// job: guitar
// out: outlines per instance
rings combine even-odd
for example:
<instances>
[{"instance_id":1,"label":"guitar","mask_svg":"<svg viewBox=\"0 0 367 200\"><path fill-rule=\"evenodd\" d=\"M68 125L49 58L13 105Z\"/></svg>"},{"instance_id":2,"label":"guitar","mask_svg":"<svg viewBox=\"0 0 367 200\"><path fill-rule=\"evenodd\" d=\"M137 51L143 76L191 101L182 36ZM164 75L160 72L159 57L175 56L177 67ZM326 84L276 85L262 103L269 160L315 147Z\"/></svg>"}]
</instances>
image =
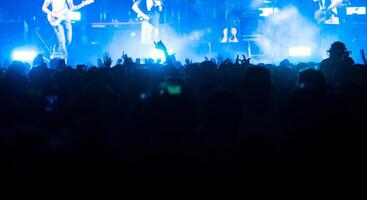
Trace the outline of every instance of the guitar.
<instances>
[{"instance_id":1,"label":"guitar","mask_svg":"<svg viewBox=\"0 0 367 200\"><path fill-rule=\"evenodd\" d=\"M78 10L84 7L93 3L94 3L94 0L85 0L80 4L76 6L72 9L65 8L59 11L55 12L54 11L54 15L49 14L48 13L47 18L49 22L52 26L57 26L61 24L63 22L61 21L68 20L69 18L69 14L74 11Z\"/></svg>"}]
</instances>

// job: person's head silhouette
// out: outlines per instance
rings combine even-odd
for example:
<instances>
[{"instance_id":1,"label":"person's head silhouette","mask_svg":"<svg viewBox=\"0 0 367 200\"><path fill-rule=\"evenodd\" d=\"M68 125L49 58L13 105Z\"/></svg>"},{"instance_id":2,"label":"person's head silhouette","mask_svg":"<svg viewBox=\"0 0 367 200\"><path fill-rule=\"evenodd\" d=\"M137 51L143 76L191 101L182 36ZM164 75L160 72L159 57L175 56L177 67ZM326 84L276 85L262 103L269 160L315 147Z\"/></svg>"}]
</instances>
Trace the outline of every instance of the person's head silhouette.
<instances>
[{"instance_id":1,"label":"person's head silhouette","mask_svg":"<svg viewBox=\"0 0 367 200\"><path fill-rule=\"evenodd\" d=\"M347 49L345 44L341 42L338 41L333 43L328 51L330 58L342 59L347 57L351 54L350 53Z\"/></svg>"}]
</instances>

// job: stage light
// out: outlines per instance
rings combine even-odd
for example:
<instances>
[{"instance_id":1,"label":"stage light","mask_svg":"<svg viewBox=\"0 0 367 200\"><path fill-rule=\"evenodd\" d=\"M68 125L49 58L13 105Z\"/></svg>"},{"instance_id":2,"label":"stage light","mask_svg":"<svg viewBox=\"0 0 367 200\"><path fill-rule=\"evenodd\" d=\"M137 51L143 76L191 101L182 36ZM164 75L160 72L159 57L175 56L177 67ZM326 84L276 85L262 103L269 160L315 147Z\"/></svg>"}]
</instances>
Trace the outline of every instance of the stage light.
<instances>
[{"instance_id":1,"label":"stage light","mask_svg":"<svg viewBox=\"0 0 367 200\"><path fill-rule=\"evenodd\" d=\"M366 15L366 7L347 7L346 10L346 14L349 15Z\"/></svg>"},{"instance_id":2,"label":"stage light","mask_svg":"<svg viewBox=\"0 0 367 200\"><path fill-rule=\"evenodd\" d=\"M311 47L290 47L289 50L289 56L292 57L307 57L311 56L312 52Z\"/></svg>"},{"instance_id":3,"label":"stage light","mask_svg":"<svg viewBox=\"0 0 367 200\"><path fill-rule=\"evenodd\" d=\"M167 61L166 60L165 55L163 51L158 49L152 49L150 52L150 58L154 59L155 61L160 60L163 62ZM172 55L173 51L170 49L167 50L167 51L169 55Z\"/></svg>"},{"instance_id":4,"label":"stage light","mask_svg":"<svg viewBox=\"0 0 367 200\"><path fill-rule=\"evenodd\" d=\"M279 10L278 8L272 8L268 7L266 8L259 8L260 12L261 10L262 12L260 15L260 16L265 17L267 17L280 11Z\"/></svg>"},{"instance_id":5,"label":"stage light","mask_svg":"<svg viewBox=\"0 0 367 200\"><path fill-rule=\"evenodd\" d=\"M150 52L150 58L154 59L156 62L159 58L159 60L165 61L165 56L163 51L156 49L152 49Z\"/></svg>"},{"instance_id":6,"label":"stage light","mask_svg":"<svg viewBox=\"0 0 367 200\"><path fill-rule=\"evenodd\" d=\"M12 52L12 60L24 61L25 62L29 61L33 61L33 59L37 56L37 52L33 50L16 50Z\"/></svg>"},{"instance_id":7,"label":"stage light","mask_svg":"<svg viewBox=\"0 0 367 200\"><path fill-rule=\"evenodd\" d=\"M81 14L82 13L78 12L72 11L74 12L69 12L68 14L68 18L73 21L80 21L81 19Z\"/></svg>"}]
</instances>

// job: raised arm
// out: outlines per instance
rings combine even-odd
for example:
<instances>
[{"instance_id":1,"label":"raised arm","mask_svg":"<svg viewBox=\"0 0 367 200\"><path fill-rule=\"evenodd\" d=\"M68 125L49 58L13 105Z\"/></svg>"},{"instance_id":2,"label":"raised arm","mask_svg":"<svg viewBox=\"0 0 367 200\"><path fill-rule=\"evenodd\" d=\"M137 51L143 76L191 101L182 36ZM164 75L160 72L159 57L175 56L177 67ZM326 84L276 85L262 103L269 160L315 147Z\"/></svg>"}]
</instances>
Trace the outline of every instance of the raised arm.
<instances>
[{"instance_id":1,"label":"raised arm","mask_svg":"<svg viewBox=\"0 0 367 200\"><path fill-rule=\"evenodd\" d=\"M361 49L360 51L362 59L364 64L367 65L367 60L364 49Z\"/></svg>"},{"instance_id":2,"label":"raised arm","mask_svg":"<svg viewBox=\"0 0 367 200\"><path fill-rule=\"evenodd\" d=\"M74 4L73 0L67 0L68 6L69 4L69 9L72 10L78 10L82 8L87 5L94 3L94 0L83 0L82 3L81 3L77 5Z\"/></svg>"},{"instance_id":3,"label":"raised arm","mask_svg":"<svg viewBox=\"0 0 367 200\"><path fill-rule=\"evenodd\" d=\"M42 11L47 14L52 15L53 14L51 10L50 11L49 7L51 3L51 1L49 0L44 0L43 6L42 7Z\"/></svg>"},{"instance_id":4,"label":"raised arm","mask_svg":"<svg viewBox=\"0 0 367 200\"><path fill-rule=\"evenodd\" d=\"M166 63L168 63L172 62L171 56L169 55L166 45L161 41L157 42L159 43L154 42L155 46L155 48L163 51L165 55L166 61Z\"/></svg>"}]
</instances>

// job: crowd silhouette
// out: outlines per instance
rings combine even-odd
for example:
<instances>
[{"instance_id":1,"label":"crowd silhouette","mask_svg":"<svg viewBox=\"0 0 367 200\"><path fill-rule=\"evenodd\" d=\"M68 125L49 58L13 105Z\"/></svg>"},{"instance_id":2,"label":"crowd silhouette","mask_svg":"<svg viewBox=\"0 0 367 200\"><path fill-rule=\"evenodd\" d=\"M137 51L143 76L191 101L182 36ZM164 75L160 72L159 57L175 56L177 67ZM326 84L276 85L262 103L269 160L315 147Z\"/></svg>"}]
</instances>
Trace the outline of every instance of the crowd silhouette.
<instances>
[{"instance_id":1,"label":"crowd silhouette","mask_svg":"<svg viewBox=\"0 0 367 200\"><path fill-rule=\"evenodd\" d=\"M261 188L285 187L296 189L303 186L332 188L365 182L366 169L366 154L367 68L365 64L355 64L343 43L335 42L329 50L330 57L320 63L305 63L293 64L286 59L277 66L266 64L253 65L246 57L229 60L213 59L194 64L188 58L183 65L167 54L167 62L163 65L147 59L144 65L136 63L124 53L122 62L113 66L112 60L107 53L98 66L79 65L71 67L62 60L53 60L47 65L40 54L31 65L16 61L7 66L2 66L0 73L0 108L1 112L0 141L1 175L2 179L24 184L36 180L46 183L57 182L74 183L103 183L115 181L128 184L156 184L161 183L178 184L183 183L208 184L236 183ZM157 48L165 50L164 43L158 43Z\"/></svg>"}]
</instances>

